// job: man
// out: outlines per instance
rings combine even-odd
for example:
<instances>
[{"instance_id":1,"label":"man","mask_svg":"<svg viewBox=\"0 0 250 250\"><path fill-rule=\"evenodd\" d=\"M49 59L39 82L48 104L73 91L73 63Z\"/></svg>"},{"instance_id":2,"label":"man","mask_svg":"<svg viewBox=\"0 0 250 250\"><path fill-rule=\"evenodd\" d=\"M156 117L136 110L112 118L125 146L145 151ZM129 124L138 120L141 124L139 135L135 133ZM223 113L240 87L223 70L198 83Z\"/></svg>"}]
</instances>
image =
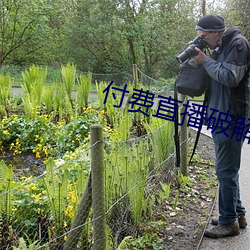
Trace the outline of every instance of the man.
<instances>
[{"instance_id":1,"label":"man","mask_svg":"<svg viewBox=\"0 0 250 250\"><path fill-rule=\"evenodd\" d=\"M209 15L201 18L198 22L195 28L197 35L204 39L208 46L213 52L211 57L207 56L200 49L194 48L199 54L193 58L197 64L203 64L204 67L211 79L208 89L207 116L207 122L208 128L212 129L212 134L215 146L216 160L216 172L219 183L219 218L212 220L213 227L205 231L206 237L218 238L237 235L239 234L239 228L245 228L247 224L245 216L246 211L241 202L239 188L239 174L241 155L241 150L244 139L244 135L241 139L237 133L240 124L247 130L246 124L249 123L248 118L250 118L250 79L249 75L250 53L250 49L248 41L242 36L240 30L236 27L225 30L224 19L219 16Z\"/></svg>"}]
</instances>

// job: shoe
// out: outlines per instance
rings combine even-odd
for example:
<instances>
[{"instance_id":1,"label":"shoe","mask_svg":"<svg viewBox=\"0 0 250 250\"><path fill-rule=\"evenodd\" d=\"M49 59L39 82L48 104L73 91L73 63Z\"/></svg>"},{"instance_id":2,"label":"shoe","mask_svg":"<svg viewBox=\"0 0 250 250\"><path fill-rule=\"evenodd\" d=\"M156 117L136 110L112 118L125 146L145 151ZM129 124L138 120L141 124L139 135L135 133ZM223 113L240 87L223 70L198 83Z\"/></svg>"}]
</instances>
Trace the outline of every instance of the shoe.
<instances>
[{"instance_id":1,"label":"shoe","mask_svg":"<svg viewBox=\"0 0 250 250\"><path fill-rule=\"evenodd\" d=\"M240 229L244 229L247 225L247 223L246 219L245 214L241 214L243 215L238 216L238 221ZM216 218L212 218L211 220L211 224L216 226L217 224L218 226L218 219Z\"/></svg>"},{"instance_id":2,"label":"shoe","mask_svg":"<svg viewBox=\"0 0 250 250\"><path fill-rule=\"evenodd\" d=\"M230 236L234 236L239 235L240 231L239 225L238 222L235 222L231 224L222 225L224 224L218 224L218 225L213 227L209 229L206 229L204 233L205 236L211 238L221 238Z\"/></svg>"}]
</instances>

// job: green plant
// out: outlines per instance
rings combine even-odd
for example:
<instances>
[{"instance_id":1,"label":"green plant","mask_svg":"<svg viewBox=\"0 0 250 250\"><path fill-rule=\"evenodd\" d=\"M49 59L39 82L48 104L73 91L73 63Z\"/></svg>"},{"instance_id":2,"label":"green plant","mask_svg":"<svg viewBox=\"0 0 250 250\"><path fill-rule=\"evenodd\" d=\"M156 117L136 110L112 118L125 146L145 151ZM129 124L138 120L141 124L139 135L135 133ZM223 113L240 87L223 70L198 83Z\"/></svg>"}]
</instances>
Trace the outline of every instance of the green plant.
<instances>
[{"instance_id":1,"label":"green plant","mask_svg":"<svg viewBox=\"0 0 250 250\"><path fill-rule=\"evenodd\" d=\"M172 208L175 209L178 207L179 201L179 197L180 193L179 190L175 190L175 196L173 201Z\"/></svg>"},{"instance_id":2,"label":"green plant","mask_svg":"<svg viewBox=\"0 0 250 250\"><path fill-rule=\"evenodd\" d=\"M74 64L68 63L67 62L66 66L61 66L61 71L62 85L65 90L68 97L71 102L72 102L72 92L74 88L76 79L76 66Z\"/></svg>"},{"instance_id":3,"label":"green plant","mask_svg":"<svg viewBox=\"0 0 250 250\"><path fill-rule=\"evenodd\" d=\"M53 160L51 159L50 158L46 165L46 172L47 170L46 178L44 178L44 183L48 196L50 209L53 216L53 217L57 223L57 226L62 226L64 214L65 209L66 211L67 201L67 192L68 184L67 186L68 180L68 176L64 173L60 171L56 170L56 166Z\"/></svg>"},{"instance_id":4,"label":"green plant","mask_svg":"<svg viewBox=\"0 0 250 250\"><path fill-rule=\"evenodd\" d=\"M160 187L161 187L157 193L159 196L160 201L158 202L162 203L164 200L168 200L171 192L171 183L164 183L160 182Z\"/></svg>"},{"instance_id":5,"label":"green plant","mask_svg":"<svg viewBox=\"0 0 250 250\"><path fill-rule=\"evenodd\" d=\"M136 238L135 238L131 236L125 237L118 247L117 250L124 250L131 249L129 250L146 249L159 250L163 250L163 243L162 241L156 233L145 233L142 237Z\"/></svg>"},{"instance_id":6,"label":"green plant","mask_svg":"<svg viewBox=\"0 0 250 250\"><path fill-rule=\"evenodd\" d=\"M42 221L49 221L49 213L48 200L47 193L43 184L42 180L40 179L35 180L32 176L28 177L22 177L18 183L19 187L12 191L15 197L13 204L13 214L12 216L14 221L13 226L18 232L22 227L22 231L18 233L21 236L31 240L36 240L38 235L40 235L40 240L48 232L44 231L40 231L38 226L43 227ZM28 234L28 238L26 237Z\"/></svg>"},{"instance_id":7,"label":"green plant","mask_svg":"<svg viewBox=\"0 0 250 250\"><path fill-rule=\"evenodd\" d=\"M126 110L132 113L133 115L133 123L137 128L139 132L139 136L144 134L142 130L144 129L143 125L146 123L150 123L152 112L152 107L150 107L149 98L150 92L147 93L147 87L143 86L141 83L136 86L136 88L131 84L127 85L129 91L128 98L126 105ZM149 106L144 106L144 105L148 105Z\"/></svg>"},{"instance_id":8,"label":"green plant","mask_svg":"<svg viewBox=\"0 0 250 250\"><path fill-rule=\"evenodd\" d=\"M88 181L90 164L87 156L83 157L84 153L80 151L78 156L81 160L73 162L71 159L66 160L67 157L59 164L50 158L46 164L46 174L43 179L43 182L47 193L49 210L52 216L52 219L55 226L55 234L60 235L66 228L70 227L70 224L73 218L82 193ZM76 158L76 152L73 157Z\"/></svg>"},{"instance_id":9,"label":"green plant","mask_svg":"<svg viewBox=\"0 0 250 250\"><path fill-rule=\"evenodd\" d=\"M149 134L149 136L152 141L151 143L153 147L155 158L158 163L160 163L167 159L169 155L173 152L174 145L173 136L173 131L174 127L172 122L166 121L162 119L156 117L152 117L150 123L145 123L145 127L147 131Z\"/></svg>"},{"instance_id":10,"label":"green plant","mask_svg":"<svg viewBox=\"0 0 250 250\"><path fill-rule=\"evenodd\" d=\"M120 221L131 218L135 227L139 225L142 219L143 212L147 210L145 206L146 203L144 198L145 192L146 179L148 174L148 167L152 156L149 147L147 138L140 138L140 140L134 140L116 143L117 142L111 142L106 154L105 181L106 182L105 187L107 209L111 207L113 203L117 201L123 196L122 203L117 204L111 212L110 218L118 216L124 219ZM112 138L112 133L110 137Z\"/></svg>"},{"instance_id":11,"label":"green plant","mask_svg":"<svg viewBox=\"0 0 250 250\"><path fill-rule=\"evenodd\" d=\"M13 246L13 250L33 250L38 249L41 245L39 241L37 240L36 240L33 242L28 235L25 235L26 240L22 237L21 236L18 240L18 246ZM49 250L49 246L47 245L42 247L43 250Z\"/></svg>"},{"instance_id":12,"label":"green plant","mask_svg":"<svg viewBox=\"0 0 250 250\"><path fill-rule=\"evenodd\" d=\"M8 100L11 92L12 80L9 73L5 74L7 75L0 75L0 115L8 116L7 115L9 109Z\"/></svg>"},{"instance_id":13,"label":"green plant","mask_svg":"<svg viewBox=\"0 0 250 250\"><path fill-rule=\"evenodd\" d=\"M185 176L180 173L178 175L178 181L181 189L185 189L188 185L189 187L193 184L192 183L190 179L189 176Z\"/></svg>"},{"instance_id":14,"label":"green plant","mask_svg":"<svg viewBox=\"0 0 250 250\"><path fill-rule=\"evenodd\" d=\"M46 87L44 90L44 92L43 101L46 108L46 113L50 115L53 110L54 97L56 85L54 83L53 85L47 86Z\"/></svg>"},{"instance_id":15,"label":"green plant","mask_svg":"<svg viewBox=\"0 0 250 250\"><path fill-rule=\"evenodd\" d=\"M103 91L107 88L108 84L109 83L103 82L97 83L96 81L96 88L99 102L99 106L101 110L105 110L106 112L107 108L106 110L106 105L104 104L105 96L103 93Z\"/></svg>"},{"instance_id":16,"label":"green plant","mask_svg":"<svg viewBox=\"0 0 250 250\"><path fill-rule=\"evenodd\" d=\"M85 75L81 74L78 79L77 94L76 100L77 104L77 106L80 112L85 106L85 108L88 107L89 96L91 88L92 79L92 75L89 71L87 75Z\"/></svg>"},{"instance_id":17,"label":"green plant","mask_svg":"<svg viewBox=\"0 0 250 250\"><path fill-rule=\"evenodd\" d=\"M40 67L33 65L29 68L30 69L22 72L23 79L24 81L21 85L21 86L24 91L23 104L24 102L24 110L26 114L30 117L34 118L37 114L37 111L39 114L43 95L43 89L46 81L47 69L47 68L44 69Z\"/></svg>"},{"instance_id":18,"label":"green plant","mask_svg":"<svg viewBox=\"0 0 250 250\"><path fill-rule=\"evenodd\" d=\"M12 193L11 190L13 188L14 184L14 180L12 167L11 165L7 166L6 165L2 159L0 162L0 213L5 216L5 219L7 223L11 220L10 219L12 212L13 200L14 198Z\"/></svg>"},{"instance_id":19,"label":"green plant","mask_svg":"<svg viewBox=\"0 0 250 250\"><path fill-rule=\"evenodd\" d=\"M10 117L2 119L0 122L0 149L3 153L6 150L11 150L15 156L16 155L25 152L32 152L36 154L37 158L62 155L68 151L73 151L82 144L88 142L90 126L95 123L99 123L103 122L103 115L91 107L89 107L83 111L82 116L79 116L67 124L64 122L55 123L51 121L51 117L46 115L38 116L34 119L29 118L25 116L20 116L14 115Z\"/></svg>"}]
</instances>

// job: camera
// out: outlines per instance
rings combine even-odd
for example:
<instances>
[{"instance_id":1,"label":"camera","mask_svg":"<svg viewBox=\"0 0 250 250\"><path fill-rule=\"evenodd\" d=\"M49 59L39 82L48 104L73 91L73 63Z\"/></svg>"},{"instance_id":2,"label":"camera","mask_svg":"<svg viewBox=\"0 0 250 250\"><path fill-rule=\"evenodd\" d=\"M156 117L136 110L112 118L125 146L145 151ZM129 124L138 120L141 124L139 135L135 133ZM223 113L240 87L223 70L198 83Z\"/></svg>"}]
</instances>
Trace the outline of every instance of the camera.
<instances>
[{"instance_id":1,"label":"camera","mask_svg":"<svg viewBox=\"0 0 250 250\"><path fill-rule=\"evenodd\" d=\"M187 60L187 59L196 55L198 55L199 54L195 51L195 47L200 48L198 49L202 50L206 48L207 48L207 44L201 37L197 36L190 44L181 54L177 56L177 59L179 63L182 63Z\"/></svg>"}]
</instances>

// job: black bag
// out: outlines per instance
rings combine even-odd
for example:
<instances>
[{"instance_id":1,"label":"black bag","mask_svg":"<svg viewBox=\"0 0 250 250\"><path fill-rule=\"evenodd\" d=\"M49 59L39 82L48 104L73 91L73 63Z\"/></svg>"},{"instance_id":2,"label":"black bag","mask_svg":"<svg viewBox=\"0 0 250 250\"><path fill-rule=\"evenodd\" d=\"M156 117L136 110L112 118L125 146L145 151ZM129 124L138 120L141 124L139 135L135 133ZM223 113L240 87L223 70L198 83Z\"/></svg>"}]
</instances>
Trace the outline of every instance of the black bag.
<instances>
[{"instance_id":1,"label":"black bag","mask_svg":"<svg viewBox=\"0 0 250 250\"><path fill-rule=\"evenodd\" d=\"M204 68L203 65L199 65L191 58L181 64L180 69L181 67L180 73L177 78L175 84L176 89L179 93L193 97L196 96L201 96L205 91L207 87L207 82L209 78L207 73Z\"/></svg>"}]
</instances>

